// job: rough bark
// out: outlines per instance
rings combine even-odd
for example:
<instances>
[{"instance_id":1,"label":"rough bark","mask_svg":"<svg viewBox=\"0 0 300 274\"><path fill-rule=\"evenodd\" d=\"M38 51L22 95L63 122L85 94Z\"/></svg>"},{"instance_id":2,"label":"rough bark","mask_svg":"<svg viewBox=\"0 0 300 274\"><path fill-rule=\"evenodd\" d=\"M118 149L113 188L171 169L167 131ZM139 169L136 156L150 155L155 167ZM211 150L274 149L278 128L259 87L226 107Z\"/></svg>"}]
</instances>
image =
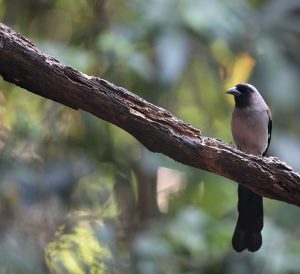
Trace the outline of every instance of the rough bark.
<instances>
[{"instance_id":1,"label":"rough bark","mask_svg":"<svg viewBox=\"0 0 300 274\"><path fill-rule=\"evenodd\" d=\"M159 152L181 163L211 172L226 177L247 187L260 195L300 206L300 174L293 171L289 166L275 158L263 158L246 154L216 139L202 136L199 130L174 117L171 113L144 100L123 88L114 85L100 78L88 76L82 73L62 64L54 58L45 54L36 48L32 42L0 23L0 73L4 79L43 97L50 99L75 109L81 109L91 113L100 118L116 125L132 135L152 152Z\"/></svg>"}]
</instances>

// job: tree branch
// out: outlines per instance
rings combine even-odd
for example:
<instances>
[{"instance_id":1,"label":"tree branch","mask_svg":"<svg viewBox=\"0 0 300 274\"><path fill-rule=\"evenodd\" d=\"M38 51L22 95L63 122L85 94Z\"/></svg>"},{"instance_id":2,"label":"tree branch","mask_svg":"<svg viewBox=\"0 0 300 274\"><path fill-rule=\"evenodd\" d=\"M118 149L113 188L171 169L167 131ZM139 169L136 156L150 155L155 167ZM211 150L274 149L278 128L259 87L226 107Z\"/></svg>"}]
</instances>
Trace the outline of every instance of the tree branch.
<instances>
[{"instance_id":1,"label":"tree branch","mask_svg":"<svg viewBox=\"0 0 300 274\"><path fill-rule=\"evenodd\" d=\"M62 64L54 58L45 54L36 48L33 43L4 25L0 23L0 73L4 79L43 97L50 99L75 109L81 109L91 113L100 118L116 125L131 134L147 148L151 151L162 153L179 162L223 176L242 184L260 195L300 206L300 174L293 171L289 166L275 158L263 158L246 154L216 139L202 136L198 130L178 119L169 112L146 101L131 93L122 87L118 87L100 78L88 76Z\"/></svg>"}]
</instances>

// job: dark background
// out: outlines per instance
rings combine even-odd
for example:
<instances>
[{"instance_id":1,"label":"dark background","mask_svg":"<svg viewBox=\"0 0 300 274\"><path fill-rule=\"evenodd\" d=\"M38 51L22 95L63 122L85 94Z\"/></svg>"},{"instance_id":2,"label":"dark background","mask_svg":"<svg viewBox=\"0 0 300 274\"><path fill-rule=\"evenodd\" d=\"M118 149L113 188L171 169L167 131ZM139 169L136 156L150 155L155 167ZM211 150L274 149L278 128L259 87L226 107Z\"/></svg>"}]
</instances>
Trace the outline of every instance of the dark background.
<instances>
[{"instance_id":1,"label":"dark background","mask_svg":"<svg viewBox=\"0 0 300 274\"><path fill-rule=\"evenodd\" d=\"M300 209L280 202L265 199L265 226L263 232L264 244L258 252L237 254L231 249L231 238L237 216L237 185L224 178L179 164L163 155L150 153L130 135L118 128L81 111L76 111L37 96L8 83L0 79L0 273L141 273L145 274L244 273L300 273ZM300 2L291 0L282 1L244 0L151 0L147 1L129 0L75 0L0 0L0 20L30 39L43 51L55 57L62 62L90 75L98 76L124 87L151 102L171 111L174 115L200 129L203 134L231 143L230 118L234 100L225 94L226 89L240 82L248 82L258 87L273 113L273 132L269 155L276 156L293 166L295 170L300 170L300 53Z\"/></svg>"}]
</instances>

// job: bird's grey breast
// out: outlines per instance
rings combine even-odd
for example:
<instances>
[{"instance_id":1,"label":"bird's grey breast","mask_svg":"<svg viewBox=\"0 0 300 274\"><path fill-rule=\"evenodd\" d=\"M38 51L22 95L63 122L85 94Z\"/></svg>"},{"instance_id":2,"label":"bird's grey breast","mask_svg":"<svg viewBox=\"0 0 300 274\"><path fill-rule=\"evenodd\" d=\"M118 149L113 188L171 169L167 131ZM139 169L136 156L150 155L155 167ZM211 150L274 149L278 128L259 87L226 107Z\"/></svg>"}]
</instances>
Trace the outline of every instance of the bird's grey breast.
<instances>
[{"instance_id":1,"label":"bird's grey breast","mask_svg":"<svg viewBox=\"0 0 300 274\"><path fill-rule=\"evenodd\" d=\"M269 116L266 109L253 109L245 107L247 108L235 108L232 115L232 132L234 141L237 147L241 150L247 153L258 155L263 153L267 147L268 143L268 128Z\"/></svg>"}]
</instances>

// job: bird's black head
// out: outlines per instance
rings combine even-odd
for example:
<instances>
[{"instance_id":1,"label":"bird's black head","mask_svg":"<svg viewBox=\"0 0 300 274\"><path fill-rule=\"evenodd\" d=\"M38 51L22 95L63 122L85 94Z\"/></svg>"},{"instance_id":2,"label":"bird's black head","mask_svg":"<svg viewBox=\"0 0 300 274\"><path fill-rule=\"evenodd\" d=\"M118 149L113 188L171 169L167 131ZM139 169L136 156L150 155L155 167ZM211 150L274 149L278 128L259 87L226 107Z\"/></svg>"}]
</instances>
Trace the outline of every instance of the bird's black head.
<instances>
[{"instance_id":1,"label":"bird's black head","mask_svg":"<svg viewBox=\"0 0 300 274\"><path fill-rule=\"evenodd\" d=\"M255 87L249 84L245 83L241 83L226 91L228 92L225 93L229 94L234 95L234 96L236 107L240 107L240 108L249 106L251 102L251 98L257 91Z\"/></svg>"}]
</instances>

